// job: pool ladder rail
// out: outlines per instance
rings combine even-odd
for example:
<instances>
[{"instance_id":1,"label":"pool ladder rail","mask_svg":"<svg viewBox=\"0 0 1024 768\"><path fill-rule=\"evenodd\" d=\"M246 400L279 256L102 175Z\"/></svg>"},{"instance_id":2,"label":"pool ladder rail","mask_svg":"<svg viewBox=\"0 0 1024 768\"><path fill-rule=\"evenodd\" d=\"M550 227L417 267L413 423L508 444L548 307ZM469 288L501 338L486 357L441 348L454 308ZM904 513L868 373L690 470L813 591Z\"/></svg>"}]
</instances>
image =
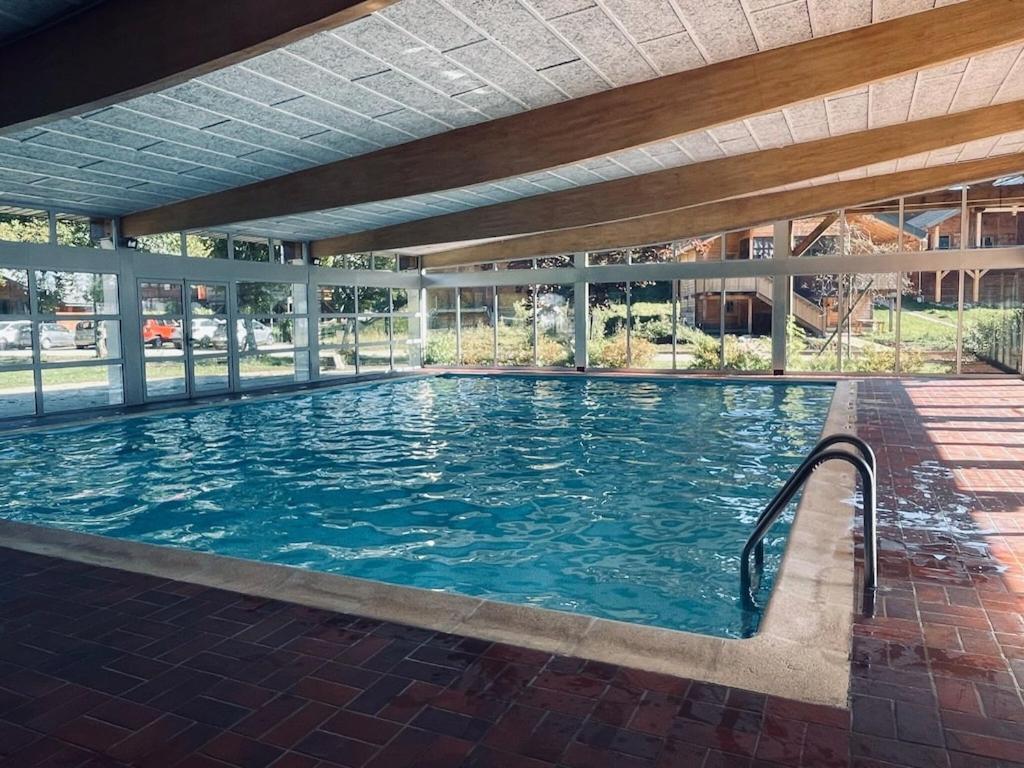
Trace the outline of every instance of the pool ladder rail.
<instances>
[{"instance_id":1,"label":"pool ladder rail","mask_svg":"<svg viewBox=\"0 0 1024 768\"><path fill-rule=\"evenodd\" d=\"M818 467L832 460L844 461L856 468L861 480L864 542L864 589L866 610L873 604L873 595L877 585L877 569L876 460L873 450L866 442L852 435L837 433L824 438L817 444L760 514L756 524L743 549L741 558L740 591L744 609L750 611L758 610L753 596L750 557L754 553L754 565L759 575L763 572L764 558L763 540L794 497ZM846 444L854 447L860 455L834 448L837 444Z\"/></svg>"}]
</instances>

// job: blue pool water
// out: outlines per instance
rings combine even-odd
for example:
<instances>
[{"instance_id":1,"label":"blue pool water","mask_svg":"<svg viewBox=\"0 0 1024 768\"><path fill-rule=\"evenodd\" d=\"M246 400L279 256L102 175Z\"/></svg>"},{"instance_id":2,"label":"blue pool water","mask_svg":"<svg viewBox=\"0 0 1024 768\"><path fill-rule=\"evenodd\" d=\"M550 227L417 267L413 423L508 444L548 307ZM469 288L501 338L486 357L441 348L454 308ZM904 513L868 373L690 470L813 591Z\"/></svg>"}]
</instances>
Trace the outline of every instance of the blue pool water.
<instances>
[{"instance_id":1,"label":"blue pool water","mask_svg":"<svg viewBox=\"0 0 1024 768\"><path fill-rule=\"evenodd\" d=\"M834 388L828 385L708 382L615 378L501 376L445 376L408 379L47 431L0 436L0 517L409 585L722 636L741 636L756 627L757 617L743 616L738 601L738 555L759 511L820 435ZM775 574L789 524L778 527L768 546L767 574Z\"/></svg>"}]
</instances>

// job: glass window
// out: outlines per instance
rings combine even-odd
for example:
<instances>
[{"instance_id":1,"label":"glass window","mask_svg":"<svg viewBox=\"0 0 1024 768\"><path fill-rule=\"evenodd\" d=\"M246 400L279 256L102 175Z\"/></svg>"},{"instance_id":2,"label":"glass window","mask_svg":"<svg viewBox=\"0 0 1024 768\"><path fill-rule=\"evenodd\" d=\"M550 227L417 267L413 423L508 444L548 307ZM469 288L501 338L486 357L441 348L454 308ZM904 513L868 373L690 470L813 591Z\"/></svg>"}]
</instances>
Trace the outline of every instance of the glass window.
<instances>
[{"instance_id":1,"label":"glass window","mask_svg":"<svg viewBox=\"0 0 1024 768\"><path fill-rule=\"evenodd\" d=\"M239 282L238 287L238 311L242 314L256 315L293 313L306 314L306 288L304 284L256 282Z\"/></svg>"},{"instance_id":2,"label":"glass window","mask_svg":"<svg viewBox=\"0 0 1024 768\"><path fill-rule=\"evenodd\" d=\"M328 314L354 314L356 310L356 289L352 286L321 285L319 288L320 308L321 313Z\"/></svg>"},{"instance_id":3,"label":"glass window","mask_svg":"<svg viewBox=\"0 0 1024 768\"><path fill-rule=\"evenodd\" d=\"M372 269L373 263L373 257L371 253L359 253L355 254L347 254L346 266L351 269L362 269L367 270Z\"/></svg>"},{"instance_id":4,"label":"glass window","mask_svg":"<svg viewBox=\"0 0 1024 768\"><path fill-rule=\"evenodd\" d=\"M406 316L395 316L392 320L392 364L394 370L406 370L413 366L415 359L413 354L412 333L412 320Z\"/></svg>"},{"instance_id":5,"label":"glass window","mask_svg":"<svg viewBox=\"0 0 1024 768\"><path fill-rule=\"evenodd\" d=\"M190 308L193 318L214 315L225 315L227 311L227 285L221 284L192 283L189 291Z\"/></svg>"},{"instance_id":6,"label":"glass window","mask_svg":"<svg viewBox=\"0 0 1024 768\"><path fill-rule=\"evenodd\" d=\"M763 371L771 369L772 300L773 277L759 277L753 278L730 278L725 280L725 302L724 367L729 370L748 371Z\"/></svg>"},{"instance_id":7,"label":"glass window","mask_svg":"<svg viewBox=\"0 0 1024 768\"><path fill-rule=\"evenodd\" d=\"M900 372L911 374L935 374L956 373L956 348L958 313L958 275L956 271L940 270L935 272L918 272L904 273L899 288L902 294L899 320L900 346ZM942 300L934 300L937 292Z\"/></svg>"},{"instance_id":8,"label":"glass window","mask_svg":"<svg viewBox=\"0 0 1024 768\"><path fill-rule=\"evenodd\" d=\"M397 313L408 311L409 305L409 291L404 288L391 288L392 311Z\"/></svg>"},{"instance_id":9,"label":"glass window","mask_svg":"<svg viewBox=\"0 0 1024 768\"><path fill-rule=\"evenodd\" d=\"M891 373L896 372L896 327L898 319L896 309L900 276L896 273L843 275L841 309L841 331L840 335L842 370L852 372Z\"/></svg>"},{"instance_id":10,"label":"glass window","mask_svg":"<svg viewBox=\"0 0 1024 768\"><path fill-rule=\"evenodd\" d=\"M986 270L966 270L965 296L968 300L965 304L963 319L963 352L962 373L1021 373L1022 322L1024 324L1024 271L1000 269Z\"/></svg>"},{"instance_id":11,"label":"glass window","mask_svg":"<svg viewBox=\"0 0 1024 768\"><path fill-rule=\"evenodd\" d=\"M220 259L227 259L229 255L228 250L228 238L226 234L203 232L199 232L186 235L186 255L195 258Z\"/></svg>"},{"instance_id":12,"label":"glass window","mask_svg":"<svg viewBox=\"0 0 1024 768\"><path fill-rule=\"evenodd\" d=\"M80 410L98 407L122 405L124 401L122 371L121 365L87 366L52 368L44 368L41 373L42 377L43 411L48 413L61 411Z\"/></svg>"},{"instance_id":13,"label":"glass window","mask_svg":"<svg viewBox=\"0 0 1024 768\"><path fill-rule=\"evenodd\" d=\"M239 360L240 386L247 389L266 387L298 382L307 380L309 367L308 352L302 351L269 353L268 354L246 355Z\"/></svg>"},{"instance_id":14,"label":"glass window","mask_svg":"<svg viewBox=\"0 0 1024 768\"><path fill-rule=\"evenodd\" d=\"M361 285L358 289L358 302L360 314L386 314L391 310L389 288L362 287Z\"/></svg>"},{"instance_id":15,"label":"glass window","mask_svg":"<svg viewBox=\"0 0 1024 768\"><path fill-rule=\"evenodd\" d=\"M12 366L29 365L34 362L33 341L33 325L30 319L0 321L0 366L8 367Z\"/></svg>"},{"instance_id":16,"label":"glass window","mask_svg":"<svg viewBox=\"0 0 1024 768\"><path fill-rule=\"evenodd\" d=\"M398 267L399 271L417 270L420 268L420 256L404 255L399 255Z\"/></svg>"},{"instance_id":17,"label":"glass window","mask_svg":"<svg viewBox=\"0 0 1024 768\"><path fill-rule=\"evenodd\" d=\"M159 315L168 316L183 315L183 302L182 287L180 283L141 282L139 285L140 301L143 315Z\"/></svg>"},{"instance_id":18,"label":"glass window","mask_svg":"<svg viewBox=\"0 0 1024 768\"><path fill-rule=\"evenodd\" d=\"M241 318L236 321L236 330L239 353L289 350L295 348L305 348L308 344L308 327L306 318L268 316L261 318Z\"/></svg>"},{"instance_id":19,"label":"glass window","mask_svg":"<svg viewBox=\"0 0 1024 768\"><path fill-rule=\"evenodd\" d=\"M1024 185L1020 176L1016 176L970 185L968 189L968 212L970 232L969 248L988 248L1011 247L1024 244L1024 219L1021 215L1021 204L1024 200Z\"/></svg>"},{"instance_id":20,"label":"glass window","mask_svg":"<svg viewBox=\"0 0 1024 768\"><path fill-rule=\"evenodd\" d=\"M45 211L13 207L0 206L0 240L27 243L50 243L49 216Z\"/></svg>"},{"instance_id":21,"label":"glass window","mask_svg":"<svg viewBox=\"0 0 1024 768\"><path fill-rule=\"evenodd\" d=\"M534 313L532 286L498 286L497 291L497 366L534 366Z\"/></svg>"},{"instance_id":22,"label":"glass window","mask_svg":"<svg viewBox=\"0 0 1024 768\"><path fill-rule=\"evenodd\" d=\"M675 366L681 370L718 370L721 364L721 297L723 282L721 278L677 281Z\"/></svg>"},{"instance_id":23,"label":"glass window","mask_svg":"<svg viewBox=\"0 0 1024 768\"><path fill-rule=\"evenodd\" d=\"M175 232L173 233L165 233L153 235L146 235L135 238L136 244L136 250L149 253L182 256L182 239L180 233Z\"/></svg>"},{"instance_id":24,"label":"glass window","mask_svg":"<svg viewBox=\"0 0 1024 768\"><path fill-rule=\"evenodd\" d=\"M672 283L668 281L652 282L633 282L630 287L630 355L629 368L671 369L673 364L672 340L673 336L672 314L673 308ZM657 256L666 254L666 249L642 249L654 261Z\"/></svg>"},{"instance_id":25,"label":"glass window","mask_svg":"<svg viewBox=\"0 0 1024 768\"><path fill-rule=\"evenodd\" d=\"M185 362L182 358L170 359L151 359L147 357L145 361L145 395L147 399L156 399L185 395Z\"/></svg>"},{"instance_id":26,"label":"glass window","mask_svg":"<svg viewBox=\"0 0 1024 768\"><path fill-rule=\"evenodd\" d=\"M106 218L99 218L63 213L57 213L56 218L56 226L57 244L63 246L100 248L113 249L112 219Z\"/></svg>"},{"instance_id":27,"label":"glass window","mask_svg":"<svg viewBox=\"0 0 1024 768\"><path fill-rule=\"evenodd\" d=\"M360 373L390 371L391 340L390 321L388 317L359 318L358 343L358 363Z\"/></svg>"},{"instance_id":28,"label":"glass window","mask_svg":"<svg viewBox=\"0 0 1024 768\"><path fill-rule=\"evenodd\" d=\"M543 257L536 259L536 265L538 269L547 269L573 267L575 262L574 256L570 254Z\"/></svg>"},{"instance_id":29,"label":"glass window","mask_svg":"<svg viewBox=\"0 0 1024 768\"><path fill-rule=\"evenodd\" d=\"M35 415L36 409L33 370L4 370L0 366L0 419ZM0 361L5 353L0 351Z\"/></svg>"},{"instance_id":30,"label":"glass window","mask_svg":"<svg viewBox=\"0 0 1024 768\"><path fill-rule=\"evenodd\" d=\"M38 311L42 314L85 314L112 315L118 313L118 284L116 275L57 271L37 271L35 275L38 305Z\"/></svg>"},{"instance_id":31,"label":"glass window","mask_svg":"<svg viewBox=\"0 0 1024 768\"><path fill-rule=\"evenodd\" d=\"M844 222L845 230L845 253L857 255L865 254L896 253L902 250L914 250L916 241L911 237L901 239L899 224L899 199L894 199L846 210ZM814 255L809 249L808 255Z\"/></svg>"},{"instance_id":32,"label":"glass window","mask_svg":"<svg viewBox=\"0 0 1024 768\"><path fill-rule=\"evenodd\" d=\"M386 271L394 271L397 269L398 259L394 254L373 254L373 268L377 270Z\"/></svg>"},{"instance_id":33,"label":"glass window","mask_svg":"<svg viewBox=\"0 0 1024 768\"><path fill-rule=\"evenodd\" d=\"M39 324L41 359L43 363L120 359L121 353L120 323L115 320L87 320L71 321L63 320L58 322L43 322Z\"/></svg>"},{"instance_id":34,"label":"glass window","mask_svg":"<svg viewBox=\"0 0 1024 768\"><path fill-rule=\"evenodd\" d=\"M672 244L661 244L659 245L630 249L628 252L629 258L629 263L633 264L650 263L663 263L675 261L675 253Z\"/></svg>"},{"instance_id":35,"label":"glass window","mask_svg":"<svg viewBox=\"0 0 1024 768\"><path fill-rule=\"evenodd\" d=\"M792 280L790 300L790 312L787 322L787 371L839 371L839 332L844 314L843 306L848 300L846 290L848 281L840 274L796 275ZM865 311L867 297L862 295L855 302L855 306Z\"/></svg>"},{"instance_id":36,"label":"glass window","mask_svg":"<svg viewBox=\"0 0 1024 768\"><path fill-rule=\"evenodd\" d=\"M30 304L28 278L27 270L9 269L0 269L0 316L26 314L30 313Z\"/></svg>"},{"instance_id":37,"label":"glass window","mask_svg":"<svg viewBox=\"0 0 1024 768\"><path fill-rule=\"evenodd\" d=\"M273 259L274 263L293 264L299 265L304 263L302 243L297 241L271 240L272 247Z\"/></svg>"},{"instance_id":38,"label":"glass window","mask_svg":"<svg viewBox=\"0 0 1024 768\"><path fill-rule=\"evenodd\" d=\"M230 385L228 358L223 356L210 356L204 355L193 358L195 391L199 395L215 392L222 392L228 389Z\"/></svg>"},{"instance_id":39,"label":"glass window","mask_svg":"<svg viewBox=\"0 0 1024 768\"><path fill-rule=\"evenodd\" d=\"M590 366L600 368L625 368L629 361L628 318L628 287L626 283L591 283L590 288L590 328L588 334L588 353Z\"/></svg>"},{"instance_id":40,"label":"glass window","mask_svg":"<svg viewBox=\"0 0 1024 768\"><path fill-rule=\"evenodd\" d=\"M320 256L314 258L314 263L318 266L326 268L347 268L347 255L341 254Z\"/></svg>"},{"instance_id":41,"label":"glass window","mask_svg":"<svg viewBox=\"0 0 1024 768\"><path fill-rule=\"evenodd\" d=\"M426 290L427 340L424 355L424 364L450 366L458 363L457 339L456 288L429 288Z\"/></svg>"},{"instance_id":42,"label":"glass window","mask_svg":"<svg viewBox=\"0 0 1024 768\"><path fill-rule=\"evenodd\" d=\"M574 367L575 330L574 285L548 285L535 287L535 309L537 332L537 362L541 367Z\"/></svg>"},{"instance_id":43,"label":"glass window","mask_svg":"<svg viewBox=\"0 0 1024 768\"><path fill-rule=\"evenodd\" d=\"M494 287L481 287L479 288L460 288L459 337L459 364L467 366L494 366L495 356Z\"/></svg>"},{"instance_id":44,"label":"glass window","mask_svg":"<svg viewBox=\"0 0 1024 768\"><path fill-rule=\"evenodd\" d=\"M591 266L614 265L627 264L627 250L615 250L613 251L596 252L587 254L587 263Z\"/></svg>"},{"instance_id":45,"label":"glass window","mask_svg":"<svg viewBox=\"0 0 1024 768\"><path fill-rule=\"evenodd\" d=\"M235 260L255 262L271 262L269 239L263 238L251 237L239 235L233 236L233 256Z\"/></svg>"}]
</instances>

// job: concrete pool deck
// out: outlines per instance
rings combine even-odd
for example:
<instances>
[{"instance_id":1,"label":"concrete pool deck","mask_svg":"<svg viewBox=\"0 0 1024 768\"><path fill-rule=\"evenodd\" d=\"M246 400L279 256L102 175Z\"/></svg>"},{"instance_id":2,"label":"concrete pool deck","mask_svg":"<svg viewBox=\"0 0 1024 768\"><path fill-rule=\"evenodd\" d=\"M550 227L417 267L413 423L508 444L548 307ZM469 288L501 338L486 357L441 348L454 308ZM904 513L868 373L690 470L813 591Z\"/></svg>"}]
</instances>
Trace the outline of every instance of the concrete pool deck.
<instances>
[{"instance_id":1,"label":"concrete pool deck","mask_svg":"<svg viewBox=\"0 0 1024 768\"><path fill-rule=\"evenodd\" d=\"M847 703L854 576L852 525L853 472L835 463L821 467L808 483L799 506L773 593L758 633L750 639L729 639L621 622L355 578L8 521L0 521L0 541L14 549L336 611L443 632L724 685L795 700L841 707ZM836 386L823 434L853 431L855 383L841 380Z\"/></svg>"}]
</instances>

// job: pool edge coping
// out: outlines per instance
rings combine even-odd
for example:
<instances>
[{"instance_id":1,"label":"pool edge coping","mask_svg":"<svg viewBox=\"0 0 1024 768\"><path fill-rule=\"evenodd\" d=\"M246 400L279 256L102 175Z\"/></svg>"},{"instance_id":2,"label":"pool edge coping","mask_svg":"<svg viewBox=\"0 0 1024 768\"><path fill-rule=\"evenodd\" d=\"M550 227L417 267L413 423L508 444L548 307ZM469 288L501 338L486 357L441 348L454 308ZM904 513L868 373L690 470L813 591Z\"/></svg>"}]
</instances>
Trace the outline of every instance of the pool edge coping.
<instances>
[{"instance_id":1,"label":"pool edge coping","mask_svg":"<svg viewBox=\"0 0 1024 768\"><path fill-rule=\"evenodd\" d=\"M850 468L835 463L821 467L807 484L794 521L773 592L759 632L750 639L730 639L417 588L286 566L0 519L0 547L24 551L377 619L724 685L790 699L844 708L848 707L849 659L853 617L854 557L852 540L854 475ZM822 434L854 431L855 381L837 381ZM846 509L846 514L836 514L836 505Z\"/></svg>"}]
</instances>

